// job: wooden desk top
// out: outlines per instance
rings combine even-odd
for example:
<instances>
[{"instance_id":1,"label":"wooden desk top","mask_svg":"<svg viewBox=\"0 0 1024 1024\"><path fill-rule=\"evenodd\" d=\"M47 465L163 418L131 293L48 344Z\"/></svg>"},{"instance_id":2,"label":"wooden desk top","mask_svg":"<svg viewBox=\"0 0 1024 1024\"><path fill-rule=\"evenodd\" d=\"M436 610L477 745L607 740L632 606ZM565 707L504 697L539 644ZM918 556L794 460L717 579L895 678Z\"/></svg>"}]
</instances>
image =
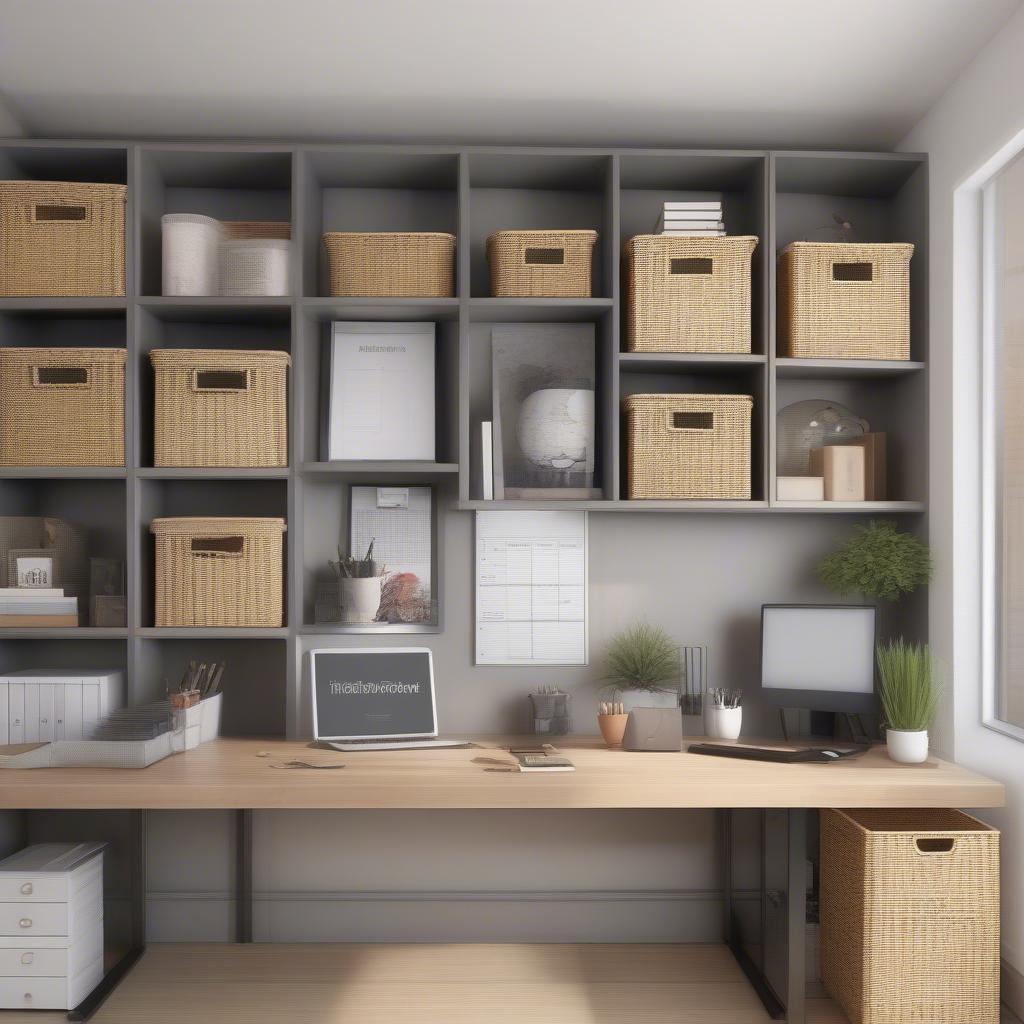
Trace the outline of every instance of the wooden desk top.
<instances>
[{"instance_id":1,"label":"wooden desk top","mask_svg":"<svg viewBox=\"0 0 1024 1024\"><path fill-rule=\"evenodd\" d=\"M0 809L329 809L504 808L549 809L587 808L854 807L994 807L1005 802L1002 784L936 758L918 767L892 763L881 746L856 759L830 764L778 764L677 753L632 753L605 749L597 737L564 738L558 745L578 767L573 773L533 774L487 772L475 757L510 757L499 748L509 737L493 737L473 748L341 753L313 749L301 742L223 738L140 770L92 768L0 770ZM270 765L294 759L318 763L345 763L342 771L278 770Z\"/></svg>"}]
</instances>

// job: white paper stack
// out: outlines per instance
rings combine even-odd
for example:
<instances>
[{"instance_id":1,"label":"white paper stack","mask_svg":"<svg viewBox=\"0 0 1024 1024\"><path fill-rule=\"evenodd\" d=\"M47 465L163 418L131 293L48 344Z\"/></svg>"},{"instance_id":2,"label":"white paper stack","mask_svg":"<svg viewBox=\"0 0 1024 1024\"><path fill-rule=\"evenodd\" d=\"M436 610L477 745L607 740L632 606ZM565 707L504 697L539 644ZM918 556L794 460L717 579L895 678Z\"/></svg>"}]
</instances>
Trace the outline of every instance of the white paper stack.
<instances>
[{"instance_id":1,"label":"white paper stack","mask_svg":"<svg viewBox=\"0 0 1024 1024\"><path fill-rule=\"evenodd\" d=\"M665 201L657 227L657 233L676 236L721 236L726 234L725 227L722 217L722 205L720 200L701 200L699 201Z\"/></svg>"},{"instance_id":2,"label":"white paper stack","mask_svg":"<svg viewBox=\"0 0 1024 1024\"><path fill-rule=\"evenodd\" d=\"M0 626L78 626L78 602L75 596L66 596L63 589L22 587L18 588L0 588Z\"/></svg>"}]
</instances>

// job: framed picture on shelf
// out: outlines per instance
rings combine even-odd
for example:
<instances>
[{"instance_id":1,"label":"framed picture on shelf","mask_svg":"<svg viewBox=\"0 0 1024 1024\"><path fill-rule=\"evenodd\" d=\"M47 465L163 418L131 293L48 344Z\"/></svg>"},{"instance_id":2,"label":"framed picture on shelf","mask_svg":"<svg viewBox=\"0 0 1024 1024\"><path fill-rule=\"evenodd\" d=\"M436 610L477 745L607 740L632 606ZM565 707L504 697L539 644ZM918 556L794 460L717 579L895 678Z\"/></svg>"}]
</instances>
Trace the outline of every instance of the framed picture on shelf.
<instances>
[{"instance_id":1,"label":"framed picture on shelf","mask_svg":"<svg viewBox=\"0 0 1024 1024\"><path fill-rule=\"evenodd\" d=\"M434 460L436 455L435 432L435 323L343 322L332 323L323 365L321 458L326 461L347 460Z\"/></svg>"},{"instance_id":2,"label":"framed picture on shelf","mask_svg":"<svg viewBox=\"0 0 1024 1024\"><path fill-rule=\"evenodd\" d=\"M492 423L494 499L522 499L549 498L578 499L600 498L600 490L594 487L595 447L595 329L593 324L509 324L492 328Z\"/></svg>"},{"instance_id":3,"label":"framed picture on shelf","mask_svg":"<svg viewBox=\"0 0 1024 1024\"><path fill-rule=\"evenodd\" d=\"M53 549L11 549L8 553L8 577L14 587L26 589L43 588L52 588L56 587L57 571L57 560Z\"/></svg>"}]
</instances>

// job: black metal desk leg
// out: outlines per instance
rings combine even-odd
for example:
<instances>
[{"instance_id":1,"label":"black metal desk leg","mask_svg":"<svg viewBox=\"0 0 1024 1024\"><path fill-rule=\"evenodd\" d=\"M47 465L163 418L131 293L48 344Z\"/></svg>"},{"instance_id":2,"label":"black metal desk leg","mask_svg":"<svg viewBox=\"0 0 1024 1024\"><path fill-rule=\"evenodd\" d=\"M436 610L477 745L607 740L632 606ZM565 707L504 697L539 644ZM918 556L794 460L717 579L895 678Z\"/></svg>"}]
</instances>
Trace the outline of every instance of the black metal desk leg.
<instances>
[{"instance_id":1,"label":"black metal desk leg","mask_svg":"<svg viewBox=\"0 0 1024 1024\"><path fill-rule=\"evenodd\" d=\"M253 901L252 857L252 810L236 810L235 816L236 871L235 876L236 920L236 941L240 943L251 943L253 939L252 919Z\"/></svg>"},{"instance_id":2,"label":"black metal desk leg","mask_svg":"<svg viewBox=\"0 0 1024 1024\"><path fill-rule=\"evenodd\" d=\"M788 860L787 883L788 916L787 935L787 967L786 1018L789 1024L805 1024L806 1014L806 965L807 811L803 809L790 809L788 813Z\"/></svg>"},{"instance_id":3,"label":"black metal desk leg","mask_svg":"<svg viewBox=\"0 0 1024 1024\"><path fill-rule=\"evenodd\" d=\"M129 972L145 951L146 925L146 846L147 814L145 810L130 811L130 855L131 877L130 889L131 907L131 948L106 974L94 990L76 1007L68 1012L68 1021L79 1022L88 1021Z\"/></svg>"}]
</instances>

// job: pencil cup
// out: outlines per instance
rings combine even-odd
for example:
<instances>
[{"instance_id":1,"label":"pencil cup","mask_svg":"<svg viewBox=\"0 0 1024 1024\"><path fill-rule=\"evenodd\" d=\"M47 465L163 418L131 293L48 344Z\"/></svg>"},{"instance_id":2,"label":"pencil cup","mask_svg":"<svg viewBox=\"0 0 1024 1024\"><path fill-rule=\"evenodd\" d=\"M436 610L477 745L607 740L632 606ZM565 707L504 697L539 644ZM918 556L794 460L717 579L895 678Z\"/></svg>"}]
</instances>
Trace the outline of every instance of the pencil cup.
<instances>
[{"instance_id":1,"label":"pencil cup","mask_svg":"<svg viewBox=\"0 0 1024 1024\"><path fill-rule=\"evenodd\" d=\"M742 723L742 707L729 708L725 707L709 706L704 709L704 718L705 730L708 737L716 739L739 739Z\"/></svg>"},{"instance_id":2,"label":"pencil cup","mask_svg":"<svg viewBox=\"0 0 1024 1024\"><path fill-rule=\"evenodd\" d=\"M598 714L598 723L603 739L608 747L621 747L625 730L629 717L628 713L621 714Z\"/></svg>"}]
</instances>

